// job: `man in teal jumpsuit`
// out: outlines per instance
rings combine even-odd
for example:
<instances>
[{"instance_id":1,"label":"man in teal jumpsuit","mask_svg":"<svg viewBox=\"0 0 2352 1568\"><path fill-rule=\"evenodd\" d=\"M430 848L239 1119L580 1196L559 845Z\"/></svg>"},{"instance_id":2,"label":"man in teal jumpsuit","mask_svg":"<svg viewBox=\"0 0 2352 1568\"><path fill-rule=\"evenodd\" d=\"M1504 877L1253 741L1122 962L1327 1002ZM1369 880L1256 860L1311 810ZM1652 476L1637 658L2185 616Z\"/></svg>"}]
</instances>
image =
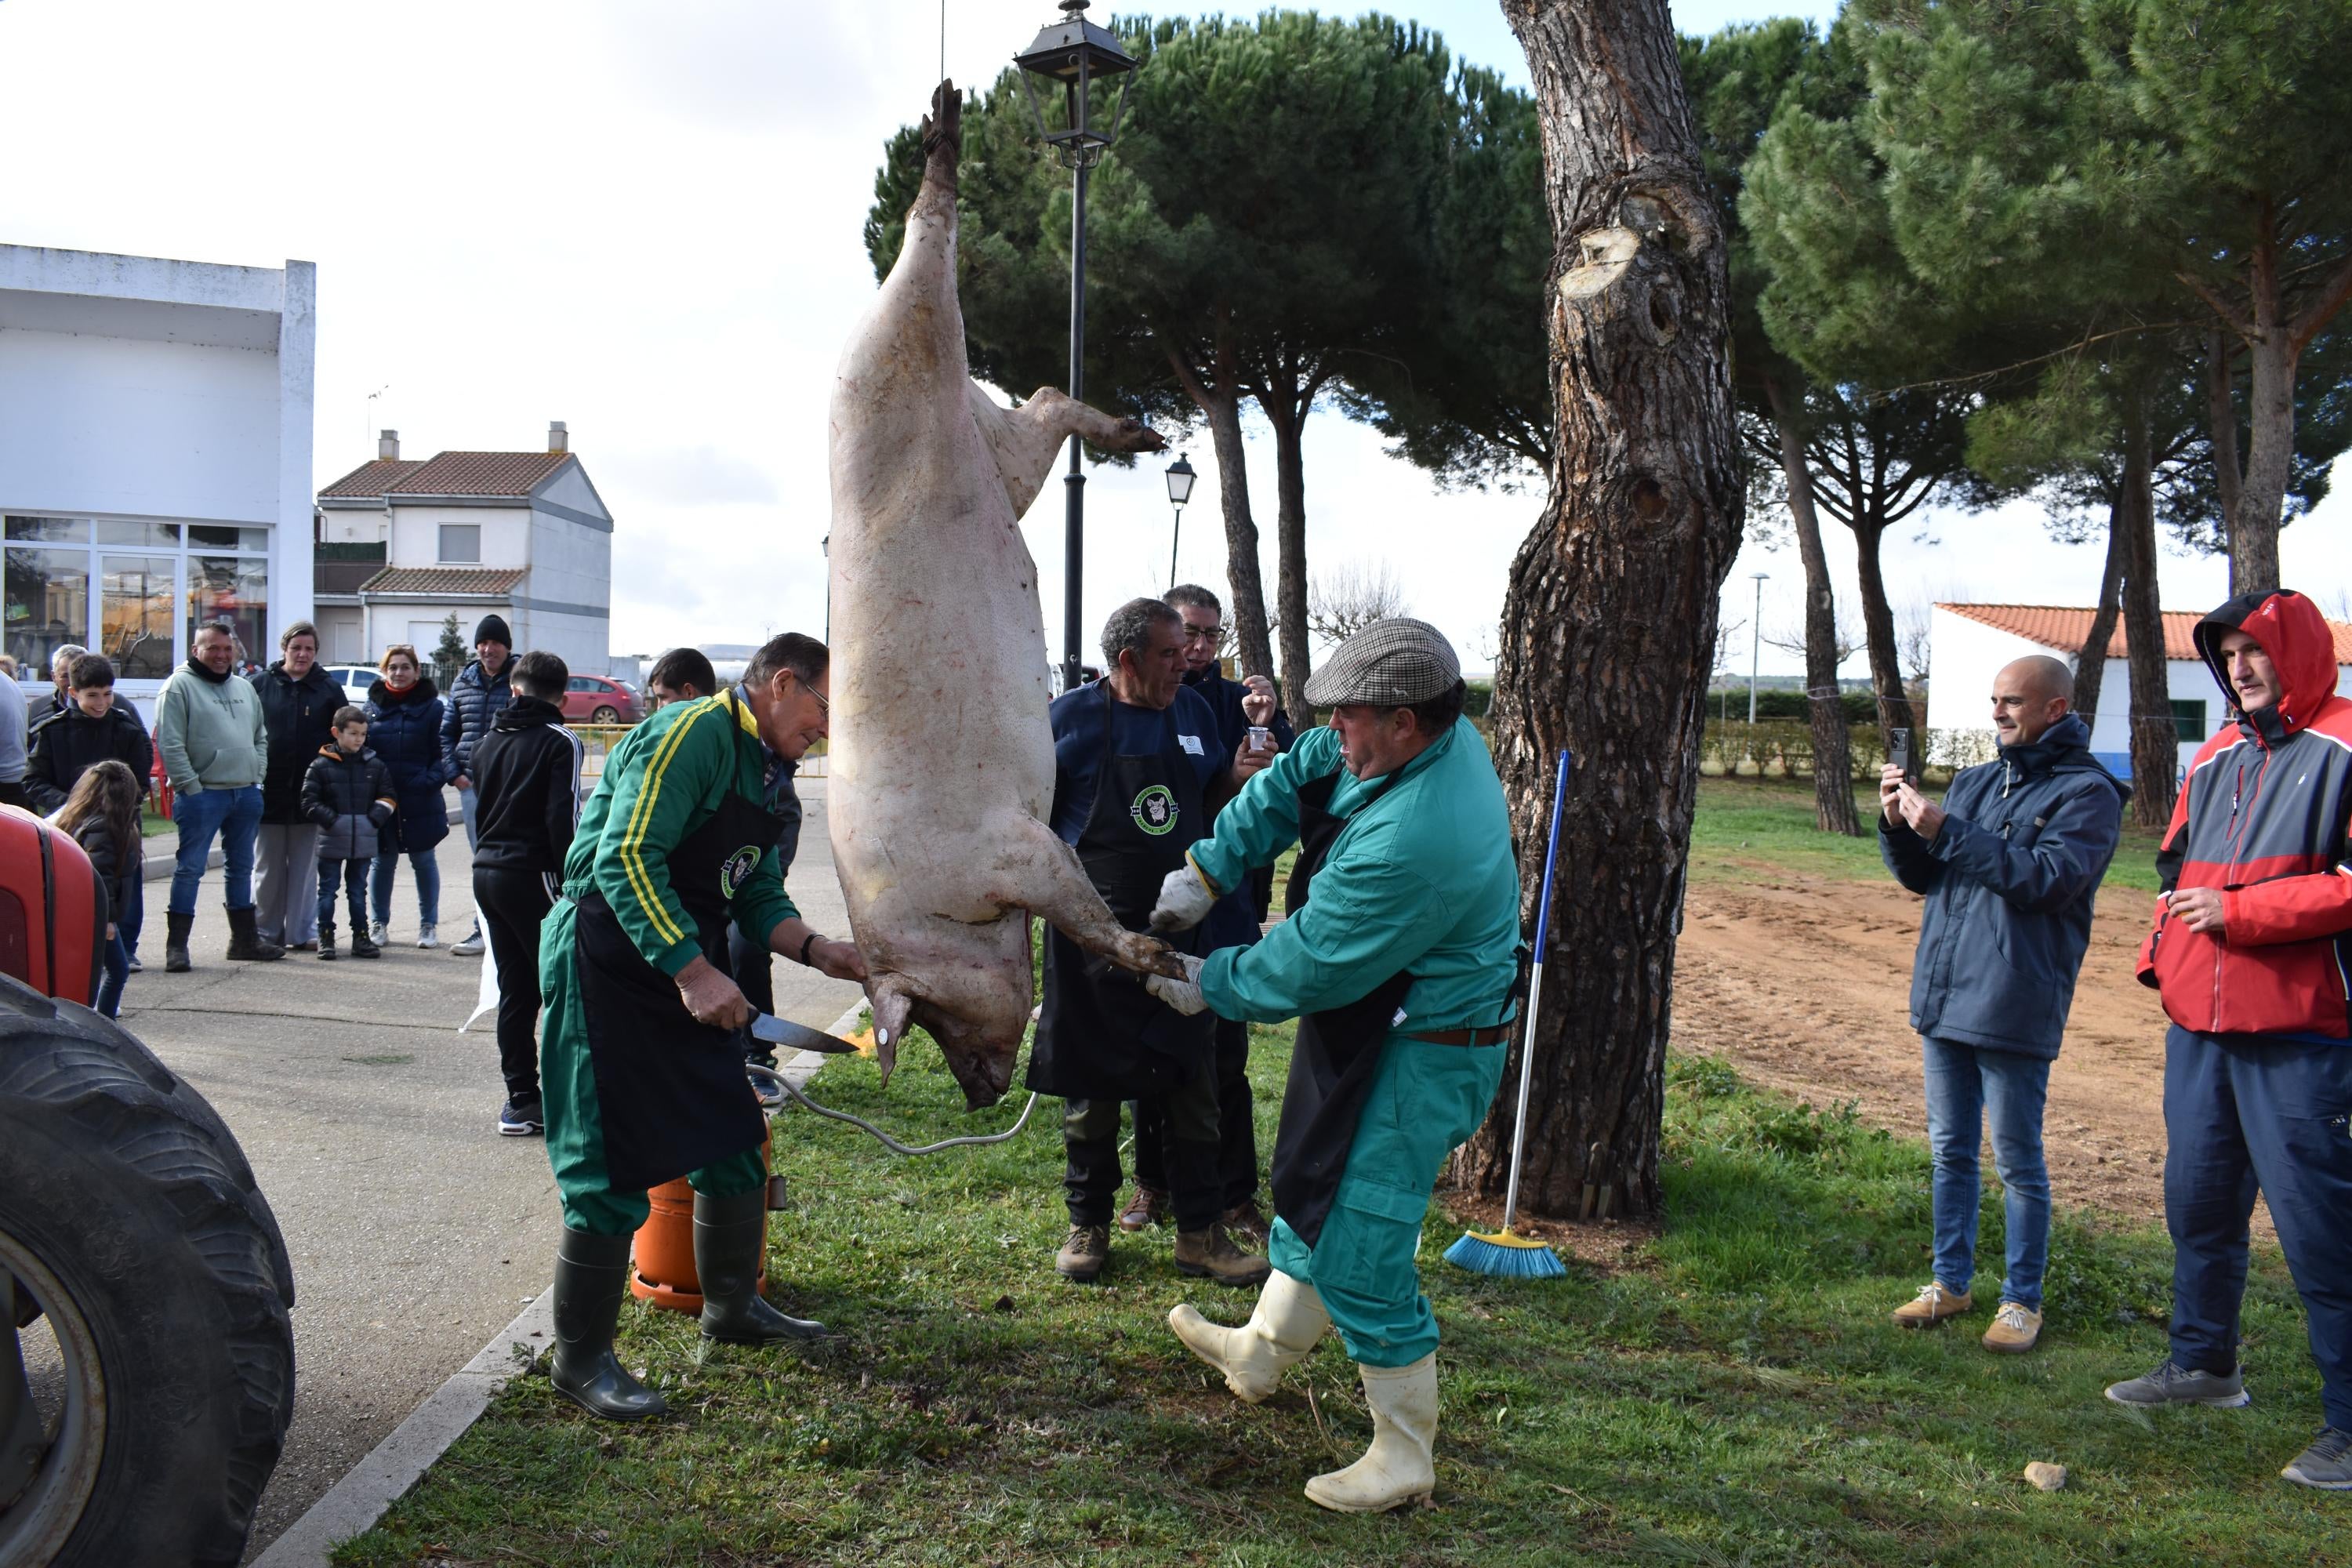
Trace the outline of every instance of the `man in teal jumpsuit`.
<instances>
[{"instance_id":1,"label":"man in teal jumpsuit","mask_svg":"<svg viewBox=\"0 0 2352 1568\"><path fill-rule=\"evenodd\" d=\"M1307 734L1251 783L1163 887L1153 924L1179 930L1297 838L1301 847L1286 919L1258 944L1186 960L1187 979L1146 981L1171 1006L1260 1023L1301 1018L1275 1160L1271 1276L1247 1326L1225 1330L1182 1305L1170 1314L1176 1333L1253 1404L1334 1324L1360 1372L1376 1429L1370 1451L1354 1465L1307 1482L1308 1499L1339 1511L1376 1511L1429 1496L1433 1485L1437 1327L1415 1268L1422 1223L1441 1163L1484 1120L1504 1067L1519 937L1519 887L1505 799L1484 742L1461 714L1464 688L1454 651L1433 626L1391 618L1352 637L1307 684L1307 701L1333 710L1328 727Z\"/></svg>"},{"instance_id":2,"label":"man in teal jumpsuit","mask_svg":"<svg viewBox=\"0 0 2352 1568\"><path fill-rule=\"evenodd\" d=\"M695 1188L694 1248L707 1337L755 1344L824 1331L768 1307L756 1291L766 1234L765 1122L733 1034L752 1014L723 964L728 921L764 933L769 947L838 978L863 980L866 966L852 944L822 937L802 921L785 891L778 842L785 821L772 809L788 766L826 732L828 657L823 643L786 633L759 649L740 686L709 698L667 705L614 747L565 859L563 893L542 926L540 960L544 1005L541 1068L547 1146L565 1218L554 1278L554 1386L598 1415L629 1420L662 1413L663 1401L623 1369L611 1350L635 1233L649 1215L647 1188L686 1175Z\"/></svg>"}]
</instances>

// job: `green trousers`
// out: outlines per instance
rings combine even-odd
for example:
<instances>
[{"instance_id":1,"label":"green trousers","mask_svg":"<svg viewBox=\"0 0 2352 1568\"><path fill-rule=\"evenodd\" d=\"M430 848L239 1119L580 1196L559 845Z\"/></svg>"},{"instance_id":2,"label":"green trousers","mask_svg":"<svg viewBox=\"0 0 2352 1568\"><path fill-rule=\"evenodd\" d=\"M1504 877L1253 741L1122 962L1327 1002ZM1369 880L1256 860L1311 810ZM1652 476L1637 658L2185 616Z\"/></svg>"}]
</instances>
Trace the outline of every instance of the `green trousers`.
<instances>
[{"instance_id":1,"label":"green trousers","mask_svg":"<svg viewBox=\"0 0 2352 1568\"><path fill-rule=\"evenodd\" d=\"M1449 1152L1476 1131L1492 1102L1505 1063L1507 1046L1464 1047L1434 1045L1391 1034L1387 1040L1331 1209L1312 1248L1277 1215L1270 1237L1269 1258L1273 1268L1315 1287L1353 1361L1376 1367L1407 1366L1433 1352L1441 1339L1433 1314L1420 1285L1416 1259L1423 1225L1436 1176Z\"/></svg>"},{"instance_id":2,"label":"green trousers","mask_svg":"<svg viewBox=\"0 0 2352 1568\"><path fill-rule=\"evenodd\" d=\"M543 924L540 957L542 1002L541 1084L545 1140L567 1227L599 1236L631 1236L646 1222L651 1209L646 1190L615 1190L609 1182L601 1114L578 976L573 925L577 913L570 900L558 900ZM737 1195L765 1184L768 1173L762 1149L755 1147L688 1174L694 1190L715 1196Z\"/></svg>"}]
</instances>

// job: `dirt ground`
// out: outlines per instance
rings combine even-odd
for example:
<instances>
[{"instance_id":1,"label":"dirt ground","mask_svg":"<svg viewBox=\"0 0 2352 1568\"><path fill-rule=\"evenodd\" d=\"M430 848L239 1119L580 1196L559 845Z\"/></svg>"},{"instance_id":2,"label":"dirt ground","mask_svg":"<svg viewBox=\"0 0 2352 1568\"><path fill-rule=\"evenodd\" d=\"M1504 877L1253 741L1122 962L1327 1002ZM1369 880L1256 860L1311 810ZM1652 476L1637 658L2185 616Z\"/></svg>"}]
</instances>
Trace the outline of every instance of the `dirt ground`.
<instances>
[{"instance_id":1,"label":"dirt ground","mask_svg":"<svg viewBox=\"0 0 2352 1568\"><path fill-rule=\"evenodd\" d=\"M1677 963L1673 1032L1679 1049L1728 1059L1751 1081L1796 1094L1821 1107L1853 1100L1865 1121L1912 1136L1925 1135L1921 1047L1907 1024L1907 998L1922 900L1895 887L1757 871L1764 882L1695 882L1688 893ZM2165 1139L2161 1106L2164 1018L2154 992L2139 985L2133 973L2150 895L2118 889L2102 896L2062 1052L2053 1070L2044 1127L2053 1200L2161 1226Z\"/></svg>"}]
</instances>

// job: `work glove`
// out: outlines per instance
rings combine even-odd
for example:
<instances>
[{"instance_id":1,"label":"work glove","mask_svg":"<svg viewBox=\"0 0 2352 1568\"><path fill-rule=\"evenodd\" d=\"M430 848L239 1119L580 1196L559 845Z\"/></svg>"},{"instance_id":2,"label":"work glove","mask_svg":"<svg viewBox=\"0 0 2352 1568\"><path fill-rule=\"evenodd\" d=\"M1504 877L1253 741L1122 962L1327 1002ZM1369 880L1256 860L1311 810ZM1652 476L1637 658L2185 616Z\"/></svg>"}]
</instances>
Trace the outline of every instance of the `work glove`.
<instances>
[{"instance_id":1,"label":"work glove","mask_svg":"<svg viewBox=\"0 0 2352 1568\"><path fill-rule=\"evenodd\" d=\"M1166 874L1150 921L1150 929L1160 931L1187 930L1198 925L1209 913L1219 893L1187 855L1185 865Z\"/></svg>"},{"instance_id":2,"label":"work glove","mask_svg":"<svg viewBox=\"0 0 2352 1568\"><path fill-rule=\"evenodd\" d=\"M1155 974L1144 976L1145 989L1180 1014L1189 1016L1197 1015L1205 1010L1207 1005L1200 984L1204 960L1192 955L1178 954L1185 972L1184 979L1179 980Z\"/></svg>"}]
</instances>

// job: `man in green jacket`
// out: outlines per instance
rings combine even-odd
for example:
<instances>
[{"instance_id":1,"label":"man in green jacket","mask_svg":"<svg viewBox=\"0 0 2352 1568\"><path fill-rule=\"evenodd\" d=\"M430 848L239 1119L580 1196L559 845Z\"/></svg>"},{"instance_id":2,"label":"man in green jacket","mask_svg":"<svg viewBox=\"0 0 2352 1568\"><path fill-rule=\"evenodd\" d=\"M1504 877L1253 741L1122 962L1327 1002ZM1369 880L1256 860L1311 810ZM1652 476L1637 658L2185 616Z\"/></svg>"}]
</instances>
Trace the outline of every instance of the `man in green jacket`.
<instances>
[{"instance_id":1,"label":"man in green jacket","mask_svg":"<svg viewBox=\"0 0 2352 1568\"><path fill-rule=\"evenodd\" d=\"M1423 1220L1440 1164L1484 1120L1504 1066L1519 939L1519 885L1504 796L1483 739L1461 715L1465 689L1454 651L1433 626L1390 618L1352 637L1307 684L1306 700L1333 715L1253 780L1163 887L1152 924L1179 930L1204 917L1215 898L1298 841L1284 920L1260 943L1186 959L1186 980L1148 979L1145 984L1178 1010L1258 1022L1300 1018L1275 1155L1271 1276L1246 1326L1226 1330L1180 1304L1169 1320L1180 1338L1246 1402L1256 1403L1335 1324L1361 1374L1376 1433L1363 1459L1307 1483L1307 1498L1336 1511L1377 1511L1427 1497L1433 1489L1438 1330L1414 1266Z\"/></svg>"},{"instance_id":2,"label":"man in green jacket","mask_svg":"<svg viewBox=\"0 0 2352 1568\"><path fill-rule=\"evenodd\" d=\"M252 884L255 852L263 810L262 783L268 749L262 704L251 683L233 677L236 638L226 626L210 625L198 628L188 661L167 679L158 700L155 738L173 794L173 815L178 834L177 859L169 894L166 971L176 973L192 968L188 949L198 889L214 838L219 836L224 852L225 903L232 937L226 955L231 960L274 960L283 957L283 948L259 938Z\"/></svg>"},{"instance_id":3,"label":"man in green jacket","mask_svg":"<svg viewBox=\"0 0 2352 1568\"><path fill-rule=\"evenodd\" d=\"M756 1293L766 1235L765 1121L733 1033L753 1015L724 965L727 923L764 934L768 947L836 978L864 981L866 966L852 943L824 938L803 921L785 892L776 801L793 763L827 732L828 650L814 638L784 633L757 651L740 685L715 696L667 705L613 748L565 858L563 891L541 929L544 1131L565 1220L554 1274L554 1386L598 1415L625 1420L662 1414L665 1402L622 1368L612 1349L634 1234L649 1215L647 1188L686 1175L695 1188L694 1247L707 1338L759 1344L823 1333L822 1325L784 1316Z\"/></svg>"}]
</instances>

